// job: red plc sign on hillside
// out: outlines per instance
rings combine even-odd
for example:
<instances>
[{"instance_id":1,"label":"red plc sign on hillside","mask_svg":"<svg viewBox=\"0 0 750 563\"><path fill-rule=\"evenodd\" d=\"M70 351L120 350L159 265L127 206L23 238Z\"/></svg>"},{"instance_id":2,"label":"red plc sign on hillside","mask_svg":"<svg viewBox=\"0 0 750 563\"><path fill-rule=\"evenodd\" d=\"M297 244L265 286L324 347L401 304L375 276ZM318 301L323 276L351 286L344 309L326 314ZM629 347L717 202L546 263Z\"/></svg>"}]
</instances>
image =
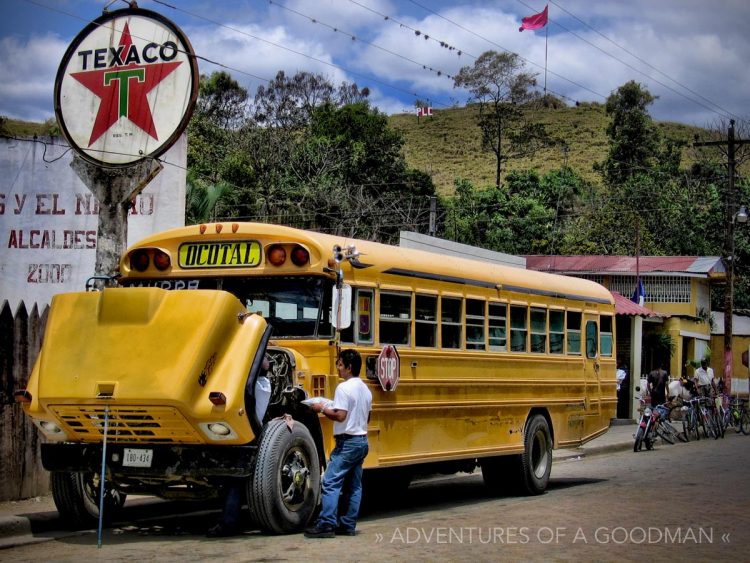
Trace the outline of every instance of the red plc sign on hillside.
<instances>
[{"instance_id":1,"label":"red plc sign on hillside","mask_svg":"<svg viewBox=\"0 0 750 563\"><path fill-rule=\"evenodd\" d=\"M105 166L130 166L145 158L160 156L175 142L187 125L196 103L199 77L196 59L188 39L174 23L155 12L133 8L108 13L93 21L72 42L61 61L55 84L55 111L64 135L76 151L88 161Z\"/></svg>"}]
</instances>

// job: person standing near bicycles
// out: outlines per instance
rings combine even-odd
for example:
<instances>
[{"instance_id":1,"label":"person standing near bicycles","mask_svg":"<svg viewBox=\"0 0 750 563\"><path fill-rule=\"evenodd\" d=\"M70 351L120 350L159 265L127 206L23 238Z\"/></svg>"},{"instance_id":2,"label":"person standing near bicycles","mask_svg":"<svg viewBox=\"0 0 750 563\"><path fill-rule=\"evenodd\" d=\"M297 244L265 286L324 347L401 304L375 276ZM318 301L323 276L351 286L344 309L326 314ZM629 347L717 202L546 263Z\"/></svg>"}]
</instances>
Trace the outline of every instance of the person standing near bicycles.
<instances>
[{"instance_id":1,"label":"person standing near bicycles","mask_svg":"<svg viewBox=\"0 0 750 563\"><path fill-rule=\"evenodd\" d=\"M666 403L666 390L669 378L667 371L661 365L649 373L647 377L647 386L651 402L651 406L654 407Z\"/></svg>"},{"instance_id":2,"label":"person standing near bicycles","mask_svg":"<svg viewBox=\"0 0 750 563\"><path fill-rule=\"evenodd\" d=\"M706 397L710 397L714 395L716 391L716 384L714 376L714 372L712 368L707 366L707 359L701 359L701 367L696 370L694 374L694 380L700 395Z\"/></svg>"}]
</instances>

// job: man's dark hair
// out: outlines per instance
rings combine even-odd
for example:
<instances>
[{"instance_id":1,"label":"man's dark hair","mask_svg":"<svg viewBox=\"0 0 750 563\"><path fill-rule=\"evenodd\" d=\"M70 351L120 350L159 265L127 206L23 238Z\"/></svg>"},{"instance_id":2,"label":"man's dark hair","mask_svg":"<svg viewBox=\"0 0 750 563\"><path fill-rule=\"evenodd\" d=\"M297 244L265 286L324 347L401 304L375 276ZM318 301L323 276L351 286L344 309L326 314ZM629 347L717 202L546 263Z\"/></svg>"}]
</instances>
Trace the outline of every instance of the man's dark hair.
<instances>
[{"instance_id":1,"label":"man's dark hair","mask_svg":"<svg viewBox=\"0 0 750 563\"><path fill-rule=\"evenodd\" d=\"M360 373L362 361L359 353L353 349L348 349L340 351L339 358L342 362L345 368L350 368L353 376L358 377Z\"/></svg>"}]
</instances>

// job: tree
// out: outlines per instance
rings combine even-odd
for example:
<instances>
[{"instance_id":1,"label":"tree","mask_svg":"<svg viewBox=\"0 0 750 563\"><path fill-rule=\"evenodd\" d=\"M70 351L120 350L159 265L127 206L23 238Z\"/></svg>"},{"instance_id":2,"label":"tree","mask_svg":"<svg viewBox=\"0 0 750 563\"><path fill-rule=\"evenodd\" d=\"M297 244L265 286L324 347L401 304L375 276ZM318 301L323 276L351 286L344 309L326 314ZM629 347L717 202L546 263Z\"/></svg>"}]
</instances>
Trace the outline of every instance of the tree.
<instances>
[{"instance_id":1,"label":"tree","mask_svg":"<svg viewBox=\"0 0 750 563\"><path fill-rule=\"evenodd\" d=\"M534 75L524 71L524 63L516 53L488 51L478 57L472 66L462 67L454 79L454 87L468 89L479 108L478 125L482 132L482 149L493 151L496 159L495 186L500 187L503 163L507 160L529 155L542 146L548 144L550 140L543 125L525 122L522 105L538 97L533 89L536 85L536 80Z\"/></svg>"}]
</instances>

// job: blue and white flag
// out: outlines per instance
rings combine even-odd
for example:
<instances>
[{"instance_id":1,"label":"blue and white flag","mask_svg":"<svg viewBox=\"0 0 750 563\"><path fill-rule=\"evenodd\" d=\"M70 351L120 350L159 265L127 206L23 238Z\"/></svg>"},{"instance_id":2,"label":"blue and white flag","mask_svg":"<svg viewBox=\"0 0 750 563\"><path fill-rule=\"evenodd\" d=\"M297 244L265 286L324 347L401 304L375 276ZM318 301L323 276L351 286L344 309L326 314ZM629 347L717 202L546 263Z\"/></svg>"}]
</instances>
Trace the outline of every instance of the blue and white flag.
<instances>
[{"instance_id":1,"label":"blue and white flag","mask_svg":"<svg viewBox=\"0 0 750 563\"><path fill-rule=\"evenodd\" d=\"M644 306L646 292L645 291L645 287L642 279L638 279L634 292L630 300L641 306Z\"/></svg>"}]
</instances>

